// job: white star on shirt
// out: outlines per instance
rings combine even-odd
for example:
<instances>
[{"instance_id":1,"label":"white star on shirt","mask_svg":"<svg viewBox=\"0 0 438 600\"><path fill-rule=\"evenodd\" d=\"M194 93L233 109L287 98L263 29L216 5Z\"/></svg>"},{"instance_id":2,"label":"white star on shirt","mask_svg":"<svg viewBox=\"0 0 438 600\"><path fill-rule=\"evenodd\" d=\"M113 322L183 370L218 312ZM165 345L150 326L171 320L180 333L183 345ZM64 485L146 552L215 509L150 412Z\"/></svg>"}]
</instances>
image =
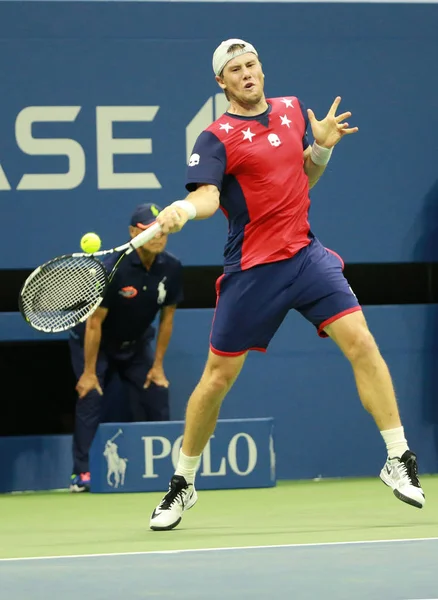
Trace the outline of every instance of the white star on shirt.
<instances>
[{"instance_id":1,"label":"white star on shirt","mask_svg":"<svg viewBox=\"0 0 438 600\"><path fill-rule=\"evenodd\" d=\"M229 123L223 123L221 124L220 125L220 130L225 130L228 135L229 130L233 129L233 125L232 127Z\"/></svg>"},{"instance_id":2,"label":"white star on shirt","mask_svg":"<svg viewBox=\"0 0 438 600\"><path fill-rule=\"evenodd\" d=\"M291 119L290 121L287 117L287 115L283 115L285 116L280 116L281 121L281 125L286 125L289 129L290 127Z\"/></svg>"},{"instance_id":3,"label":"white star on shirt","mask_svg":"<svg viewBox=\"0 0 438 600\"><path fill-rule=\"evenodd\" d=\"M289 107L295 108L294 107L292 101L293 100L283 98L283 99L280 101L284 103L286 108Z\"/></svg>"},{"instance_id":4,"label":"white star on shirt","mask_svg":"<svg viewBox=\"0 0 438 600\"><path fill-rule=\"evenodd\" d=\"M249 127L248 128L247 130L242 130L243 138L243 140L247 139L248 140L251 142L252 142L252 137L253 137L257 134L252 133Z\"/></svg>"}]
</instances>

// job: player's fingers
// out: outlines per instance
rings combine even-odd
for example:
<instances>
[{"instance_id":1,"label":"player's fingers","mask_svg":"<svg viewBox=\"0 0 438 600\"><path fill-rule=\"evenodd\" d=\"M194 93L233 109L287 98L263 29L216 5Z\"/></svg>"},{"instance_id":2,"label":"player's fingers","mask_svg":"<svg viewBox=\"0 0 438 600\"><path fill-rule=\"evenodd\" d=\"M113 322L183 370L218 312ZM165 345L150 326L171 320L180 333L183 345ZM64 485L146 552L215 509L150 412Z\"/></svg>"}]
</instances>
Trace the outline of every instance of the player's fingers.
<instances>
[{"instance_id":1,"label":"player's fingers","mask_svg":"<svg viewBox=\"0 0 438 600\"><path fill-rule=\"evenodd\" d=\"M180 232L184 224L184 222L185 221L181 220L177 222L176 222L169 231L169 233L175 233Z\"/></svg>"},{"instance_id":2,"label":"player's fingers","mask_svg":"<svg viewBox=\"0 0 438 600\"><path fill-rule=\"evenodd\" d=\"M178 232L181 228L182 220L180 214L175 210L172 214L173 222L172 233L174 233Z\"/></svg>"},{"instance_id":3,"label":"player's fingers","mask_svg":"<svg viewBox=\"0 0 438 600\"><path fill-rule=\"evenodd\" d=\"M161 230L163 233L167 233L169 229L173 226L175 219L174 212L176 212L168 207L159 214L156 221L160 224Z\"/></svg>"},{"instance_id":4,"label":"player's fingers","mask_svg":"<svg viewBox=\"0 0 438 600\"><path fill-rule=\"evenodd\" d=\"M161 215L161 213L157 219L158 224L159 222L160 228L160 232L156 235L163 234L164 234L168 232L168 220L165 215Z\"/></svg>"},{"instance_id":5,"label":"player's fingers","mask_svg":"<svg viewBox=\"0 0 438 600\"><path fill-rule=\"evenodd\" d=\"M96 389L100 396L103 396L103 391L100 385L98 384L97 384L95 389Z\"/></svg>"},{"instance_id":6,"label":"player's fingers","mask_svg":"<svg viewBox=\"0 0 438 600\"><path fill-rule=\"evenodd\" d=\"M169 233L172 231L173 225L172 223L165 222L159 225L161 225L161 236Z\"/></svg>"},{"instance_id":7,"label":"player's fingers","mask_svg":"<svg viewBox=\"0 0 438 600\"><path fill-rule=\"evenodd\" d=\"M316 118L313 111L311 109L307 109L307 113L309 118L309 121L312 122L316 120Z\"/></svg>"},{"instance_id":8,"label":"player's fingers","mask_svg":"<svg viewBox=\"0 0 438 600\"><path fill-rule=\"evenodd\" d=\"M150 387L151 380L149 376L146 379L146 380L143 387L145 388L143 389L146 389Z\"/></svg>"},{"instance_id":9,"label":"player's fingers","mask_svg":"<svg viewBox=\"0 0 438 600\"><path fill-rule=\"evenodd\" d=\"M165 234L178 232L181 228L182 221L181 217L175 209L173 209L168 211L161 213L157 219L161 227L161 233Z\"/></svg>"},{"instance_id":10,"label":"player's fingers","mask_svg":"<svg viewBox=\"0 0 438 600\"><path fill-rule=\"evenodd\" d=\"M333 116L334 116L339 105L341 101L341 97L339 96L337 96L334 101L332 105L329 110L328 115Z\"/></svg>"},{"instance_id":11,"label":"player's fingers","mask_svg":"<svg viewBox=\"0 0 438 600\"><path fill-rule=\"evenodd\" d=\"M342 129L342 133L345 134L351 134L355 133L360 129L357 127L352 127L354 128Z\"/></svg>"},{"instance_id":12,"label":"player's fingers","mask_svg":"<svg viewBox=\"0 0 438 600\"><path fill-rule=\"evenodd\" d=\"M350 117L353 114L350 112L346 112L336 117L335 116L335 120L339 123L345 119Z\"/></svg>"}]
</instances>

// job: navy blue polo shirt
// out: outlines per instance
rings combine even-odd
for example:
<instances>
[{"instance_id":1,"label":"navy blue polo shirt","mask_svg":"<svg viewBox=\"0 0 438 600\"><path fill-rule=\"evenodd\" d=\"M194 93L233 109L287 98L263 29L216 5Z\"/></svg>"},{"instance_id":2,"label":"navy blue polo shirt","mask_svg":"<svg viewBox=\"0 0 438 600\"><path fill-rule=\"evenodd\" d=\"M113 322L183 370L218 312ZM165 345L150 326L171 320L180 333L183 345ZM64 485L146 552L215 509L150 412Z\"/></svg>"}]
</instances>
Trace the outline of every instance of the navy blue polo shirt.
<instances>
[{"instance_id":1,"label":"navy blue polo shirt","mask_svg":"<svg viewBox=\"0 0 438 600\"><path fill-rule=\"evenodd\" d=\"M135 341L143 337L152 324L159 310L165 306L176 305L183 301L182 265L180 261L170 253L164 252L158 254L149 270L142 264L138 254L134 251L123 259L119 266L100 306L108 309L108 313L102 325L102 344L117 345ZM103 261L109 272L119 257L118 253L107 258ZM74 332L82 338L85 331L85 324L81 324L74 328Z\"/></svg>"}]
</instances>

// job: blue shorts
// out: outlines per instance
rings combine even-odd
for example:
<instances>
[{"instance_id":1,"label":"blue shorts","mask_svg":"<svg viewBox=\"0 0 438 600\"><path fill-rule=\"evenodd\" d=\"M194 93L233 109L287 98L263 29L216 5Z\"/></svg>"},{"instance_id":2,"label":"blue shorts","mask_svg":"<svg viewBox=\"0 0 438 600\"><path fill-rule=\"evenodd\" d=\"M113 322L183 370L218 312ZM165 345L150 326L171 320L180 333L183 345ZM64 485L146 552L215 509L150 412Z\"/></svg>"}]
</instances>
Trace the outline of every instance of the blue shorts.
<instances>
[{"instance_id":1,"label":"blue shorts","mask_svg":"<svg viewBox=\"0 0 438 600\"><path fill-rule=\"evenodd\" d=\"M342 316L361 309L358 301L343 274L344 263L338 255L328 250L315 237L309 245L302 249L290 259L261 265L243 271L227 273L221 276L216 283L217 299L216 308L211 331L210 344L212 352L221 355L238 355L250 350L266 351L270 342L289 310L294 309L301 313L307 320L314 324L320 337L328 337L323 330L328 325Z\"/></svg>"}]
</instances>

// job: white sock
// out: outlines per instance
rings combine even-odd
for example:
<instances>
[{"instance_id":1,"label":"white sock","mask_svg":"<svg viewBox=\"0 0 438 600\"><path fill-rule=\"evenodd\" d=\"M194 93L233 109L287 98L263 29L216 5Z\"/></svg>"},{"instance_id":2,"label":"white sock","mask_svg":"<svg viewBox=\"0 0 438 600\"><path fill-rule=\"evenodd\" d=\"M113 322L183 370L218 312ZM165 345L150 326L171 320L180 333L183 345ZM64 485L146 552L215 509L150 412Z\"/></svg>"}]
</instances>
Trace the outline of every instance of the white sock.
<instances>
[{"instance_id":1,"label":"white sock","mask_svg":"<svg viewBox=\"0 0 438 600\"><path fill-rule=\"evenodd\" d=\"M380 432L386 444L387 449L389 458L401 457L405 451L409 449L404 433L404 428L402 427L392 429L383 431Z\"/></svg>"},{"instance_id":2,"label":"white sock","mask_svg":"<svg viewBox=\"0 0 438 600\"><path fill-rule=\"evenodd\" d=\"M195 476L197 470L199 466L201 455L192 457L187 456L180 450L179 458L177 466L175 473L177 475L181 475L185 478L187 483L194 484Z\"/></svg>"}]
</instances>

